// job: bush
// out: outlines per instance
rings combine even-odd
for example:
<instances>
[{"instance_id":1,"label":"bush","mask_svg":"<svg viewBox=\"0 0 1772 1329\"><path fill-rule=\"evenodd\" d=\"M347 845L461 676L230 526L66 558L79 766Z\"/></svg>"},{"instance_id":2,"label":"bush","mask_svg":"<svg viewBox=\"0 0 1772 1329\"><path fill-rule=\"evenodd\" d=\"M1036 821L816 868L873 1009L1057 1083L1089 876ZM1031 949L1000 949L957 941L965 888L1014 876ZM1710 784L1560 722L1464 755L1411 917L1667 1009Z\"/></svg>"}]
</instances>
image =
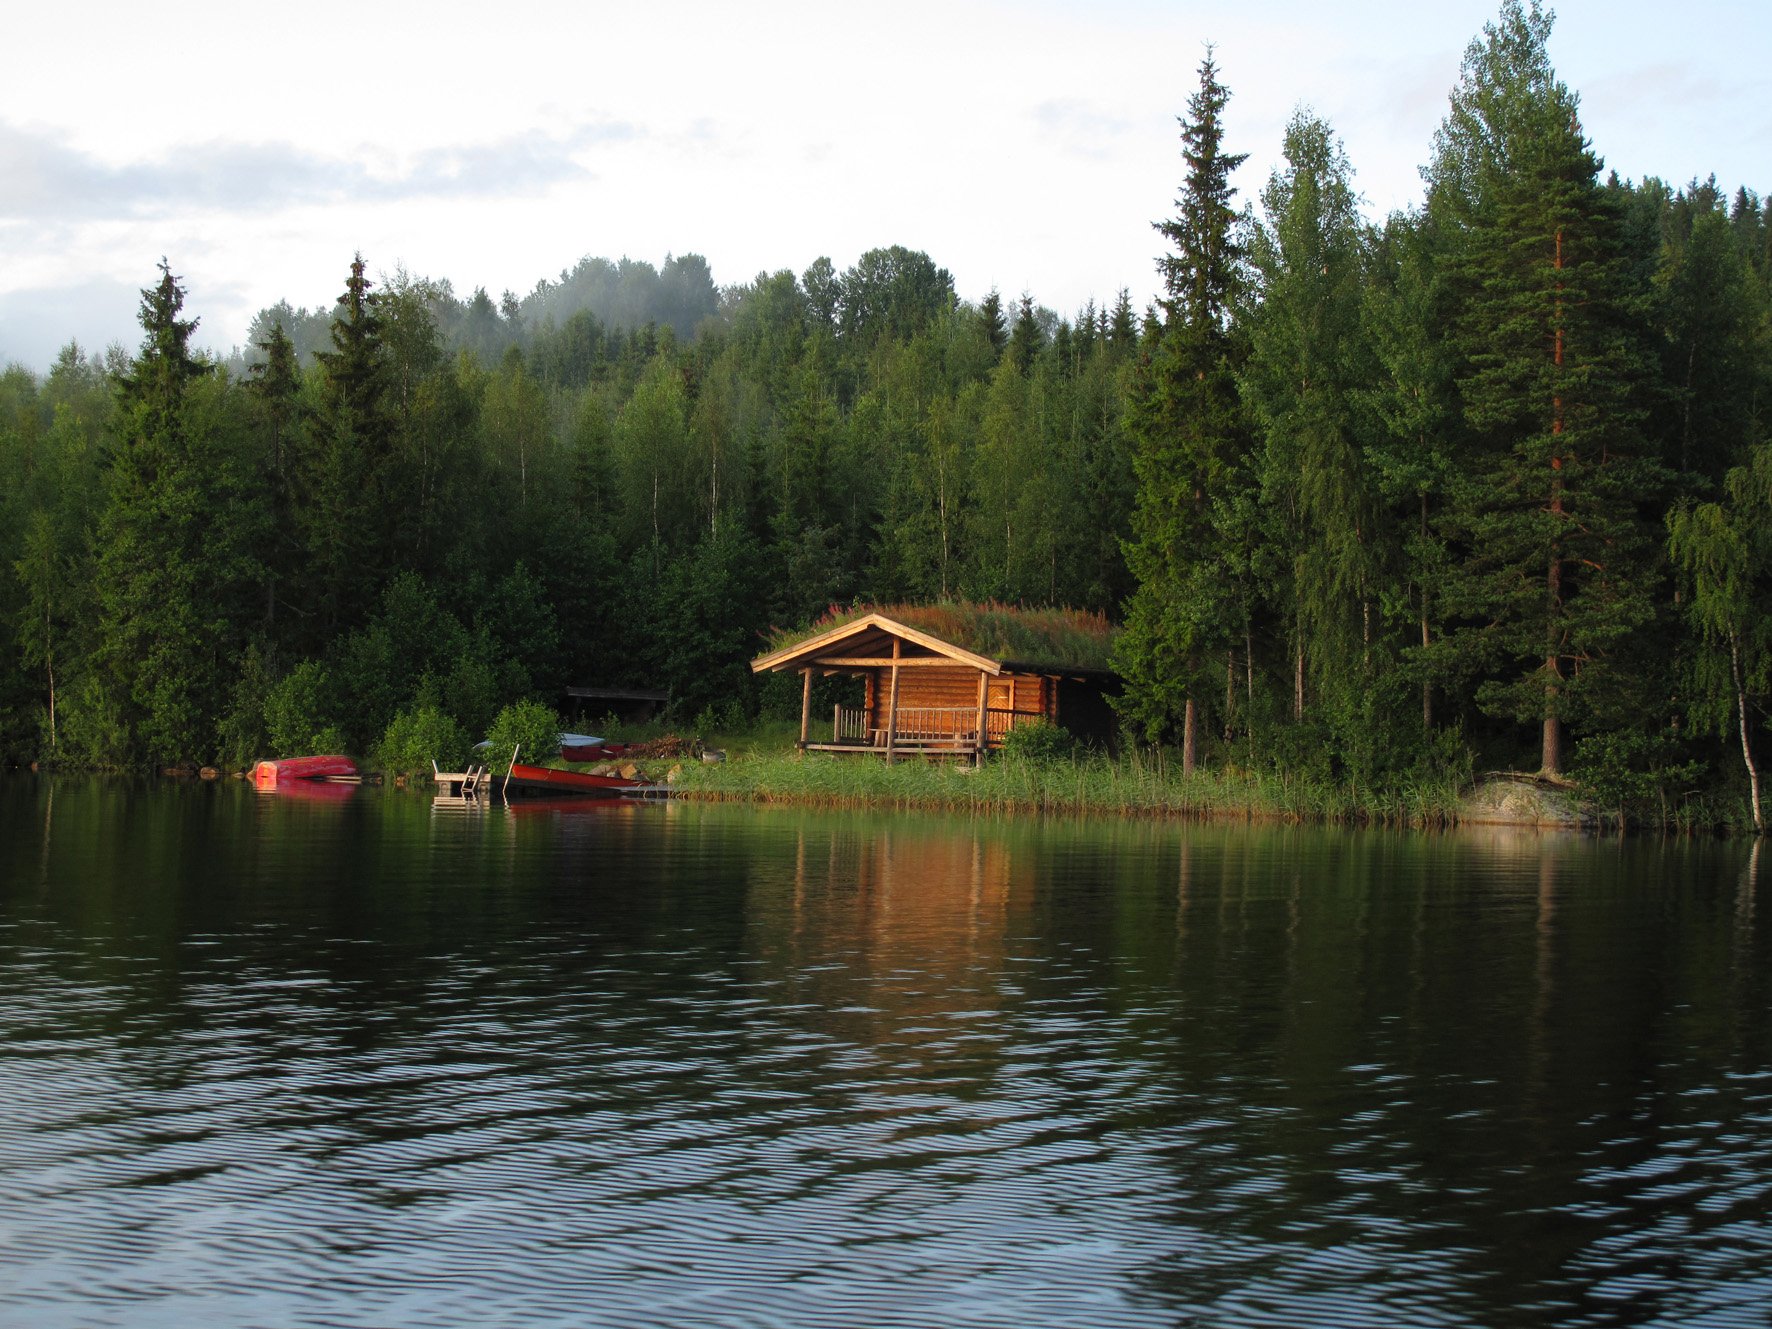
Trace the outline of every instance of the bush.
<instances>
[{"instance_id":1,"label":"bush","mask_svg":"<svg viewBox=\"0 0 1772 1329\"><path fill-rule=\"evenodd\" d=\"M265 707L272 684L262 654L256 645L250 645L243 655L236 677L230 709L218 722L217 735L220 760L229 768L235 770L245 769L266 751Z\"/></svg>"},{"instance_id":2,"label":"bush","mask_svg":"<svg viewBox=\"0 0 1772 1329\"><path fill-rule=\"evenodd\" d=\"M508 773L513 748L520 748L519 761L540 762L559 753L561 721L555 712L539 702L523 701L506 706L495 719L488 734L490 745L488 756L490 769L499 774Z\"/></svg>"},{"instance_id":3,"label":"bush","mask_svg":"<svg viewBox=\"0 0 1772 1329\"><path fill-rule=\"evenodd\" d=\"M346 751L342 735L332 721L332 681L325 668L318 662L309 660L302 663L271 688L264 701L264 729L272 758Z\"/></svg>"},{"instance_id":4,"label":"bush","mask_svg":"<svg viewBox=\"0 0 1772 1329\"><path fill-rule=\"evenodd\" d=\"M1069 731L1048 722L1040 721L1030 724L1018 724L1004 736L1002 751L1005 755L1036 763L1069 760L1077 754L1077 739Z\"/></svg>"},{"instance_id":5,"label":"bush","mask_svg":"<svg viewBox=\"0 0 1772 1329\"><path fill-rule=\"evenodd\" d=\"M399 712L389 725L376 751L376 763L382 770L396 774L421 773L430 770L432 761L444 771L456 771L465 767L470 749L468 739L454 719L433 706L422 705L412 710Z\"/></svg>"}]
</instances>

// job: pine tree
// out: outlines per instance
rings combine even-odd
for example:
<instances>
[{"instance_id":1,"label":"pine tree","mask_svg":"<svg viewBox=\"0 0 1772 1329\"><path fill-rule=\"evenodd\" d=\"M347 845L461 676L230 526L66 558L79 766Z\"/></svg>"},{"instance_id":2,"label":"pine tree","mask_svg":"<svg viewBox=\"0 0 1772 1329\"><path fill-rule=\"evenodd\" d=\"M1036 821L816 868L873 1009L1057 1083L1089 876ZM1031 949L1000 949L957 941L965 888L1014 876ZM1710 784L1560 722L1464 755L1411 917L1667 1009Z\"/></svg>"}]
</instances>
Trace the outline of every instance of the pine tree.
<instances>
[{"instance_id":1,"label":"pine tree","mask_svg":"<svg viewBox=\"0 0 1772 1329\"><path fill-rule=\"evenodd\" d=\"M1465 619L1453 647L1488 673L1477 700L1490 714L1538 723L1542 771L1553 777L1564 769L1564 731L1568 721L1605 711L1614 658L1655 612L1654 540L1638 506L1661 489L1660 471L1646 455L1639 385L1646 371L1637 308L1624 271L1616 210L1598 184L1599 163L1580 132L1575 97L1554 76L1546 50L1551 16L1512 0L1469 51L1430 175L1430 204L1459 235L1452 255L1458 380L1467 435L1448 524L1465 557L1448 594Z\"/></svg>"},{"instance_id":2,"label":"pine tree","mask_svg":"<svg viewBox=\"0 0 1772 1329\"><path fill-rule=\"evenodd\" d=\"M1024 292L1018 304L1018 312L1008 341L1007 354L1020 374L1025 377L1031 371L1034 359L1040 350L1043 338L1031 296Z\"/></svg>"},{"instance_id":3,"label":"pine tree","mask_svg":"<svg viewBox=\"0 0 1772 1329\"><path fill-rule=\"evenodd\" d=\"M1122 709L1126 719L1152 740L1180 729L1184 772L1191 773L1197 760L1200 698L1205 694L1208 663L1242 636L1238 596L1224 574L1225 524L1247 477L1242 472L1243 441L1235 385L1236 352L1229 318L1244 276L1229 177L1244 156L1224 152L1222 113L1228 97L1210 52L1200 67L1200 85L1181 124L1187 170L1177 218L1155 225L1177 251L1158 260L1166 291L1161 324L1143 346L1131 393L1128 422L1138 488L1126 556L1136 583L1115 659L1128 686Z\"/></svg>"},{"instance_id":4,"label":"pine tree","mask_svg":"<svg viewBox=\"0 0 1772 1329\"><path fill-rule=\"evenodd\" d=\"M397 566L394 532L401 518L394 477L393 425L388 408L387 360L377 299L372 293L361 255L355 255L331 325L332 350L316 353L321 368L320 403L304 452L291 478L293 514L303 552L299 593L302 613L310 631L306 644L313 648L366 619L379 599L379 589Z\"/></svg>"},{"instance_id":5,"label":"pine tree","mask_svg":"<svg viewBox=\"0 0 1772 1329\"><path fill-rule=\"evenodd\" d=\"M181 318L185 291L162 260L160 283L143 293L141 320L145 335L141 350L120 385L108 500L97 534L102 676L96 682L113 684L139 746L131 755L128 734L114 736L113 761L137 754L157 763L197 761L213 754L215 719L224 712L231 658L243 641L242 591L261 579L250 558L252 501L218 435L214 406L200 395L212 368L193 355L188 344L197 321Z\"/></svg>"},{"instance_id":6,"label":"pine tree","mask_svg":"<svg viewBox=\"0 0 1772 1329\"><path fill-rule=\"evenodd\" d=\"M1001 356L1008 343L1009 333L1000 294L994 286L980 305L978 318L995 356Z\"/></svg>"},{"instance_id":7,"label":"pine tree","mask_svg":"<svg viewBox=\"0 0 1772 1329\"><path fill-rule=\"evenodd\" d=\"M295 437L302 421L301 378L294 346L280 322L273 322L266 340L256 343L265 358L251 366L247 390L252 400L261 440L261 461L272 545L265 559L265 622L267 630L275 631L279 582L286 576L297 555L290 504L289 467L292 455L300 449Z\"/></svg>"}]
</instances>

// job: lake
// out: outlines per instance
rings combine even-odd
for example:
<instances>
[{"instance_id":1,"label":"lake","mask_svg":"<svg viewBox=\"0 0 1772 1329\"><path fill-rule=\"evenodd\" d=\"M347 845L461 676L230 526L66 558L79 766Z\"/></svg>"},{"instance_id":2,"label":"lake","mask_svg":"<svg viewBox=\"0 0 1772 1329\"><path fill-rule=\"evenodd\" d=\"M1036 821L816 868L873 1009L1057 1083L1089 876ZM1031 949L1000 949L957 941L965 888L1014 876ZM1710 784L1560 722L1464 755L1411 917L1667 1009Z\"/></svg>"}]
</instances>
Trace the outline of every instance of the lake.
<instances>
[{"instance_id":1,"label":"lake","mask_svg":"<svg viewBox=\"0 0 1772 1329\"><path fill-rule=\"evenodd\" d=\"M1425 835L1314 828L1006 821L622 802L450 809L417 792L371 789L306 799L214 786L17 776L0 779L0 1323L9 1326L725 1326L1758 1325L1772 1309L1772 928L1751 844L1479 831Z\"/></svg>"}]
</instances>

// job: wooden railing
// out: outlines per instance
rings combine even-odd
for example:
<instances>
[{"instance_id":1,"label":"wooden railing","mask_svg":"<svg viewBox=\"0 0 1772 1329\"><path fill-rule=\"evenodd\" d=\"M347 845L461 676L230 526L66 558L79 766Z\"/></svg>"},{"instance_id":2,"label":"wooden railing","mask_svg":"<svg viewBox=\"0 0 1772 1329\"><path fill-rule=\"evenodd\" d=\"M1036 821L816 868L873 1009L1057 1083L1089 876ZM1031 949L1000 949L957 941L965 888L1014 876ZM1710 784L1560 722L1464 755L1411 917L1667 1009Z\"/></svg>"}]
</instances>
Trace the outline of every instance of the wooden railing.
<instances>
[{"instance_id":1,"label":"wooden railing","mask_svg":"<svg viewBox=\"0 0 1772 1329\"><path fill-rule=\"evenodd\" d=\"M870 742L866 708L851 708L838 705L834 707L833 730L833 743L866 744Z\"/></svg>"},{"instance_id":2,"label":"wooden railing","mask_svg":"<svg viewBox=\"0 0 1772 1329\"><path fill-rule=\"evenodd\" d=\"M978 712L976 707L900 707L894 737L897 746L915 746L935 744L976 745L978 736ZM833 714L833 743L885 747L885 726L870 726L866 708L837 705ZM1039 714L992 708L986 711L986 732L990 746L998 746L1005 735L1017 726L1042 720Z\"/></svg>"},{"instance_id":3,"label":"wooden railing","mask_svg":"<svg viewBox=\"0 0 1772 1329\"><path fill-rule=\"evenodd\" d=\"M895 743L913 745L934 743L975 744L977 739L978 708L934 707L901 707L898 712L895 730Z\"/></svg>"}]
</instances>

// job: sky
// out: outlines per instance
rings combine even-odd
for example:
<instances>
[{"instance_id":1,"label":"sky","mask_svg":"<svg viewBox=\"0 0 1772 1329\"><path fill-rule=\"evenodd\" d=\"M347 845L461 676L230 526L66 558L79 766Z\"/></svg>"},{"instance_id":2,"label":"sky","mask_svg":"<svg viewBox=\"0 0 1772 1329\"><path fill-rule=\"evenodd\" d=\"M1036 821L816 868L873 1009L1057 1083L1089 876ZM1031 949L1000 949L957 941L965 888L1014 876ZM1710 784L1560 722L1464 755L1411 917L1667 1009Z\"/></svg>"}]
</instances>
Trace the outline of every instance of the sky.
<instances>
[{"instance_id":1,"label":"sky","mask_svg":"<svg viewBox=\"0 0 1772 1329\"><path fill-rule=\"evenodd\" d=\"M373 274L395 271L521 295L588 255L662 262L668 254L701 253L723 286L828 256L840 270L876 246L919 248L952 273L961 299L1024 294L1066 316L1128 288L1140 308L1157 292L1155 221L1172 215L1183 171L1178 126L1209 42L1228 90L1226 150L1250 155L1235 182L1249 201L1279 163L1285 122L1302 105L1326 118L1343 140L1371 217L1420 203L1420 175L1467 45L1495 15L1500 0L1199 0L835 3L524 3L472 6L447 0L316 0L299 6L88 1L13 7L6 24L14 56L0 85L0 359L43 371L64 344L139 346L139 298L164 256L184 283L198 343L222 353L243 342L253 313L278 301L330 307L360 250ZM1772 7L1761 0L1569 0L1557 6L1551 59L1581 100L1583 127L1610 170L1682 184L1714 173L1722 185L1772 192Z\"/></svg>"}]
</instances>

